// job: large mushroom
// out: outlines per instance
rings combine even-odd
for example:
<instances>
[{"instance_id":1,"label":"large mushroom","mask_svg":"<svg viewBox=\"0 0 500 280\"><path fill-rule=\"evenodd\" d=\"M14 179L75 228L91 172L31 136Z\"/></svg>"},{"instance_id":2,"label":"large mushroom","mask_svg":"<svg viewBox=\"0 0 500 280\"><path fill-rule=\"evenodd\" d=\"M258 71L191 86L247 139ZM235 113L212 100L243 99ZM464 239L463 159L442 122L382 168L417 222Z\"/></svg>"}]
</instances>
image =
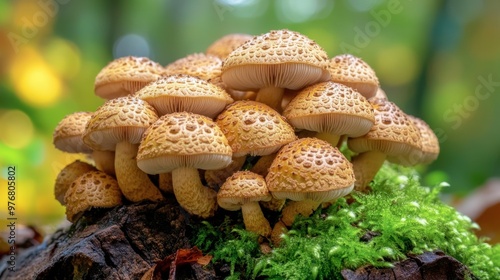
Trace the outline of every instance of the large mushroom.
<instances>
[{"instance_id":1,"label":"large mushroom","mask_svg":"<svg viewBox=\"0 0 500 280\"><path fill-rule=\"evenodd\" d=\"M281 112L281 101L285 88L296 90L312 84L329 80L330 75L327 69L328 63L328 57L325 51L316 43L302 34L287 30L274 30L256 37L237 48L224 60L222 71L222 80L229 88L246 91L258 91L256 101L264 103L276 110Z\"/></svg>"},{"instance_id":2,"label":"large mushroom","mask_svg":"<svg viewBox=\"0 0 500 280\"><path fill-rule=\"evenodd\" d=\"M231 163L232 152L226 138L214 121L205 116L187 112L178 112L162 116L146 131L139 147L137 158L137 163L140 169L149 174L158 174L172 172L173 191L178 202L189 213L205 218L213 216L217 207L216 194L214 190L205 187L200 180L198 169L206 170L223 168Z\"/></svg>"},{"instance_id":3,"label":"large mushroom","mask_svg":"<svg viewBox=\"0 0 500 280\"><path fill-rule=\"evenodd\" d=\"M127 96L110 100L100 106L92 116L87 125L83 139L86 144L95 150L108 151L115 151L115 170L117 179L120 187L125 197L132 202L136 202L144 200L158 201L164 199L161 193L158 189L150 180L148 176L137 167L136 157L139 144L142 136L145 130L159 118L154 108L143 100L131 96Z\"/></svg>"}]
</instances>

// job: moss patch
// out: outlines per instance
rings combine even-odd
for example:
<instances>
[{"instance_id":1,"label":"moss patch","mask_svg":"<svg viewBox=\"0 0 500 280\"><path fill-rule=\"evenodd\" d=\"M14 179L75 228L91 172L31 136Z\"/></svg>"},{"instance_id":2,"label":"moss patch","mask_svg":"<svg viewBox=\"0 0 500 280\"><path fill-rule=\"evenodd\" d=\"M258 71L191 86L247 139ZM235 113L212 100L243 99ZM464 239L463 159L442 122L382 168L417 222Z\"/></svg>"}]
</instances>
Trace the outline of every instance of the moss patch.
<instances>
[{"instance_id":1,"label":"moss patch","mask_svg":"<svg viewBox=\"0 0 500 280\"><path fill-rule=\"evenodd\" d=\"M222 223L215 225L205 222L196 228L196 239L194 243L206 253L212 254L214 263L229 263L229 279L252 279L260 276L273 279L341 279L340 271L344 268L354 269L369 264L379 267L392 267L392 262L405 259L408 253L416 254L439 249L466 265L480 279L496 279L500 273L500 245L492 246L477 238L473 231L477 226L467 217L440 201L439 194L446 183L431 187L420 186L418 174L412 169L385 164L374 180L372 193L366 195L357 193L352 194L352 201L349 205L344 197L326 209L320 209L309 218L297 218L290 231L285 236L281 247L275 248L270 254L264 255L260 253L257 236L244 230L240 219L233 219L226 217Z\"/></svg>"}]
</instances>

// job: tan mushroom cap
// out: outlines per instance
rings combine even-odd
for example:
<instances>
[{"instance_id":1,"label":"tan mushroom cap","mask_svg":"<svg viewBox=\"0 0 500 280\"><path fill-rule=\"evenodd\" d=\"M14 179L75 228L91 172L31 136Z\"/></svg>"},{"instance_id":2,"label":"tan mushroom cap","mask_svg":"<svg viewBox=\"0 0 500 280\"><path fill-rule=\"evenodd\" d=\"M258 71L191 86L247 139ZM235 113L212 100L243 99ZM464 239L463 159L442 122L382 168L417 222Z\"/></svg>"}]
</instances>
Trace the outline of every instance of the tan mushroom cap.
<instances>
[{"instance_id":1,"label":"tan mushroom cap","mask_svg":"<svg viewBox=\"0 0 500 280\"><path fill-rule=\"evenodd\" d=\"M312 40L297 32L285 30L274 30L256 37L237 48L225 59L222 69L222 79L228 87L239 90L255 90L266 87L286 88L293 89L299 89L311 84L328 80L330 75L327 69L328 65L328 57L325 51L317 44Z\"/></svg>"},{"instance_id":2,"label":"tan mushroom cap","mask_svg":"<svg viewBox=\"0 0 500 280\"><path fill-rule=\"evenodd\" d=\"M420 164L428 164L436 160L440 152L439 140L433 131L426 122L419 118L409 115L407 115L409 118L418 129L420 133L422 144L422 152L420 160Z\"/></svg>"},{"instance_id":3,"label":"tan mushroom cap","mask_svg":"<svg viewBox=\"0 0 500 280\"><path fill-rule=\"evenodd\" d=\"M93 208L111 208L122 204L122 194L115 179L103 172L99 171L90 171L79 177L71 184L65 196L66 206L66 214L69 221L75 222L79 217L84 212Z\"/></svg>"},{"instance_id":4,"label":"tan mushroom cap","mask_svg":"<svg viewBox=\"0 0 500 280\"><path fill-rule=\"evenodd\" d=\"M283 114L292 125L296 128L319 132L324 132L339 135L346 135L350 137L357 137L366 134L370 129L375 121L371 104L363 96L353 89L341 84L329 81L310 86L299 92L297 96L292 100L284 110Z\"/></svg>"},{"instance_id":5,"label":"tan mushroom cap","mask_svg":"<svg viewBox=\"0 0 500 280\"><path fill-rule=\"evenodd\" d=\"M54 193L55 197L62 205L66 205L64 198L67 191L72 183L80 176L88 172L97 170L95 167L85 162L79 161L81 160L76 160L63 168L59 173L55 181L54 189Z\"/></svg>"},{"instance_id":6,"label":"tan mushroom cap","mask_svg":"<svg viewBox=\"0 0 500 280\"><path fill-rule=\"evenodd\" d=\"M410 157L421 150L421 143L419 130L416 127L403 111L392 102L382 99L371 100L374 109L375 119L375 124L367 134L357 138L352 138L348 140L348 145L351 150L357 153L361 153L369 151L378 151L385 154L392 159L393 163L404 164L409 161Z\"/></svg>"},{"instance_id":7,"label":"tan mushroom cap","mask_svg":"<svg viewBox=\"0 0 500 280\"><path fill-rule=\"evenodd\" d=\"M85 144L82 139L85 129L87 123L90 119L93 113L89 112L75 112L64 117L59 123L55 129L53 135L53 142L56 148L62 151L70 153L91 153L92 149Z\"/></svg>"},{"instance_id":8,"label":"tan mushroom cap","mask_svg":"<svg viewBox=\"0 0 500 280\"><path fill-rule=\"evenodd\" d=\"M161 116L145 133L139 148L137 159L139 168L145 172L151 174L156 174L170 172L179 167L189 167L207 170L223 168L231 162L232 152L226 138L219 127L210 118L197 114L186 112L178 112Z\"/></svg>"},{"instance_id":9,"label":"tan mushroom cap","mask_svg":"<svg viewBox=\"0 0 500 280\"><path fill-rule=\"evenodd\" d=\"M217 117L216 122L226 136L233 152L233 157L238 157L248 155L256 156L257 155L267 155L275 152L280 149L283 145L295 140L296 136L293 129L280 114L268 106L264 104L254 101L238 101L231 104Z\"/></svg>"},{"instance_id":10,"label":"tan mushroom cap","mask_svg":"<svg viewBox=\"0 0 500 280\"><path fill-rule=\"evenodd\" d=\"M330 60L329 69L332 81L344 84L353 88L356 90L368 99L375 95L379 87L379 82L374 70L364 61L360 58L349 54L343 54L334 57Z\"/></svg>"},{"instance_id":11,"label":"tan mushroom cap","mask_svg":"<svg viewBox=\"0 0 500 280\"><path fill-rule=\"evenodd\" d=\"M163 115L175 112L180 112L185 111L203 115L213 118L217 116L227 105L233 102L233 100L226 91L219 87L201 79L195 77L184 75L173 75L156 80L143 88L136 93L135 97L139 98L149 103L158 111L159 115Z\"/></svg>"},{"instance_id":12,"label":"tan mushroom cap","mask_svg":"<svg viewBox=\"0 0 500 280\"><path fill-rule=\"evenodd\" d=\"M96 77L94 90L96 95L105 99L111 99L132 94L149 83L156 80L164 74L164 70L163 66L145 57L138 57L129 56L118 58L112 61L101 70Z\"/></svg>"},{"instance_id":13,"label":"tan mushroom cap","mask_svg":"<svg viewBox=\"0 0 500 280\"><path fill-rule=\"evenodd\" d=\"M286 198L297 201L307 199L319 202L329 201L347 194L353 189L353 185L355 180L352 165L342 154L336 147L332 147L328 142L314 138L302 138L286 145L279 151L269 170L266 180L269 189L275 198L282 199Z\"/></svg>"},{"instance_id":14,"label":"tan mushroom cap","mask_svg":"<svg viewBox=\"0 0 500 280\"><path fill-rule=\"evenodd\" d=\"M217 199L219 206L227 210L234 211L239 210L243 204L249 202L270 201L272 197L268 189L264 177L250 171L238 171L230 176L226 180L217 193Z\"/></svg>"},{"instance_id":15,"label":"tan mushroom cap","mask_svg":"<svg viewBox=\"0 0 500 280\"><path fill-rule=\"evenodd\" d=\"M233 34L229 34L222 37L217 40L210 45L206 50L206 54L216 56L222 59L224 59L233 51L237 48L253 38L253 36L248 34L234 33Z\"/></svg>"},{"instance_id":16,"label":"tan mushroom cap","mask_svg":"<svg viewBox=\"0 0 500 280\"><path fill-rule=\"evenodd\" d=\"M96 110L87 124L86 131L83 137L84 142L93 149L99 150L114 151L117 143L126 142L133 144L139 144L144 131L158 119L157 111L150 105L142 100L132 96L127 96L110 100L105 103Z\"/></svg>"},{"instance_id":17,"label":"tan mushroom cap","mask_svg":"<svg viewBox=\"0 0 500 280\"><path fill-rule=\"evenodd\" d=\"M181 58L165 66L165 75L171 75L182 74L191 76L199 78L206 81L221 76L222 61L219 57L211 55L200 53L195 53L182 58Z\"/></svg>"}]
</instances>

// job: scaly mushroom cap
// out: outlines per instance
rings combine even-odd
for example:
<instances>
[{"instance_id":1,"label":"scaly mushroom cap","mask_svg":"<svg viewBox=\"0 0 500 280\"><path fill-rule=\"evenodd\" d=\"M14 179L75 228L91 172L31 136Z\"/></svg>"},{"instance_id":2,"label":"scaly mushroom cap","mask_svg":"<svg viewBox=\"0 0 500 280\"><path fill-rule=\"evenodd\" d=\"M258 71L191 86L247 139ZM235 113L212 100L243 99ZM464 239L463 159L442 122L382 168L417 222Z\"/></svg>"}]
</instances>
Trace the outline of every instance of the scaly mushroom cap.
<instances>
[{"instance_id":1,"label":"scaly mushroom cap","mask_svg":"<svg viewBox=\"0 0 500 280\"><path fill-rule=\"evenodd\" d=\"M328 142L314 138L302 138L286 145L279 151L269 170L266 180L267 184L269 190L275 198L282 199L286 198L298 201L308 199L319 202L329 201L347 194L351 191L355 180L352 165L342 154L336 147L332 147Z\"/></svg>"},{"instance_id":2,"label":"scaly mushroom cap","mask_svg":"<svg viewBox=\"0 0 500 280\"><path fill-rule=\"evenodd\" d=\"M187 56L183 58L177 60L167 65L165 68L166 75L171 75L182 74L191 76L199 78L206 81L221 76L222 61L219 57L211 55L200 53L196 53Z\"/></svg>"},{"instance_id":3,"label":"scaly mushroom cap","mask_svg":"<svg viewBox=\"0 0 500 280\"><path fill-rule=\"evenodd\" d=\"M219 127L209 118L201 115L185 112L177 112L162 116L145 132L138 151L137 162L140 169L149 174L157 174L170 172L179 167L189 167L206 170L219 169L224 167L231 163L232 152L226 138Z\"/></svg>"},{"instance_id":4,"label":"scaly mushroom cap","mask_svg":"<svg viewBox=\"0 0 500 280\"><path fill-rule=\"evenodd\" d=\"M145 57L138 57L129 56L118 58L112 61L100 71L96 77L94 90L96 95L107 100L135 93L135 92L149 83L156 80L164 74L164 68L159 64Z\"/></svg>"},{"instance_id":5,"label":"scaly mushroom cap","mask_svg":"<svg viewBox=\"0 0 500 280\"><path fill-rule=\"evenodd\" d=\"M233 157L239 157L247 155L267 155L275 152L284 145L296 139L293 128L289 125L281 115L267 105L253 101L238 101L231 104L217 117L216 122L226 136L233 152Z\"/></svg>"},{"instance_id":6,"label":"scaly mushroom cap","mask_svg":"<svg viewBox=\"0 0 500 280\"><path fill-rule=\"evenodd\" d=\"M149 103L158 111L159 115L163 115L175 112L180 112L184 111L204 115L214 119L226 106L234 101L225 90L201 79L185 75L173 75L156 80L143 88L136 93L135 97L139 98Z\"/></svg>"},{"instance_id":7,"label":"scaly mushroom cap","mask_svg":"<svg viewBox=\"0 0 500 280\"><path fill-rule=\"evenodd\" d=\"M325 51L317 44L312 40L299 33L287 30L273 30L268 33L255 37L238 48L233 51L225 60L222 67L222 79L228 87L239 90L256 90L261 88L270 87L295 89L299 89L311 84L328 80L330 75L327 69L328 65L328 57Z\"/></svg>"},{"instance_id":8,"label":"scaly mushroom cap","mask_svg":"<svg viewBox=\"0 0 500 280\"><path fill-rule=\"evenodd\" d=\"M83 139L85 143L93 149L98 150L114 151L117 143L126 142L133 144L139 144L144 131L158 119L157 111L150 105L142 100L132 96L127 96L110 100L105 103L96 110L87 124Z\"/></svg>"},{"instance_id":9,"label":"scaly mushroom cap","mask_svg":"<svg viewBox=\"0 0 500 280\"><path fill-rule=\"evenodd\" d=\"M424 164L428 164L436 160L438 156L440 151L439 140L433 131L426 122L419 118L409 115L407 115L413 123L419 130L421 138L422 144L422 152L421 156L420 163Z\"/></svg>"},{"instance_id":10,"label":"scaly mushroom cap","mask_svg":"<svg viewBox=\"0 0 500 280\"><path fill-rule=\"evenodd\" d=\"M230 176L226 180L217 193L217 200L220 207L230 211L235 211L240 209L242 205L248 202L269 201L271 200L271 195L268 189L264 178L258 174L248 171L238 171Z\"/></svg>"},{"instance_id":11,"label":"scaly mushroom cap","mask_svg":"<svg viewBox=\"0 0 500 280\"><path fill-rule=\"evenodd\" d=\"M343 54L334 57L330 60L329 69L332 81L344 84L353 88L356 90L368 99L375 95L379 87L379 82L374 70L363 60L350 54Z\"/></svg>"},{"instance_id":12,"label":"scaly mushroom cap","mask_svg":"<svg viewBox=\"0 0 500 280\"><path fill-rule=\"evenodd\" d=\"M99 171L92 171L84 174L77 178L70 186L65 196L66 206L66 214L69 221L74 222L86 211L95 208L111 208L122 204L122 194L115 179L103 172Z\"/></svg>"},{"instance_id":13,"label":"scaly mushroom cap","mask_svg":"<svg viewBox=\"0 0 500 280\"><path fill-rule=\"evenodd\" d=\"M348 139L348 145L351 150L357 153L361 153L369 151L378 151L386 155L392 162L405 165L410 165L411 157L417 153L420 153L421 147L420 133L418 129L401 109L391 102L383 99L376 99L369 102L373 105L375 119L375 123L368 133L360 137Z\"/></svg>"},{"instance_id":14,"label":"scaly mushroom cap","mask_svg":"<svg viewBox=\"0 0 500 280\"><path fill-rule=\"evenodd\" d=\"M234 34L229 34L222 37L211 44L207 49L205 54L217 56L222 59L224 59L234 50L253 38L253 36L248 34L232 33Z\"/></svg>"},{"instance_id":15,"label":"scaly mushroom cap","mask_svg":"<svg viewBox=\"0 0 500 280\"><path fill-rule=\"evenodd\" d=\"M92 149L85 144L82 139L85 129L87 122L91 119L92 113L90 112L78 112L65 116L59 123L55 129L53 135L53 142L55 147L60 150L65 152L72 153L91 153Z\"/></svg>"},{"instance_id":16,"label":"scaly mushroom cap","mask_svg":"<svg viewBox=\"0 0 500 280\"><path fill-rule=\"evenodd\" d=\"M60 171L55 181L54 189L54 193L55 197L63 206L66 205L64 198L67 191L72 183L80 176L88 172L97 170L95 167L85 162L79 161L81 160L76 160L65 167Z\"/></svg>"},{"instance_id":17,"label":"scaly mushroom cap","mask_svg":"<svg viewBox=\"0 0 500 280\"><path fill-rule=\"evenodd\" d=\"M357 137L366 134L370 129L375 121L371 104L360 94L351 88L341 84L329 81L312 85L301 91L298 94L288 105L283 112L284 117L296 128L319 132L323 132L338 135L346 135L350 137Z\"/></svg>"}]
</instances>

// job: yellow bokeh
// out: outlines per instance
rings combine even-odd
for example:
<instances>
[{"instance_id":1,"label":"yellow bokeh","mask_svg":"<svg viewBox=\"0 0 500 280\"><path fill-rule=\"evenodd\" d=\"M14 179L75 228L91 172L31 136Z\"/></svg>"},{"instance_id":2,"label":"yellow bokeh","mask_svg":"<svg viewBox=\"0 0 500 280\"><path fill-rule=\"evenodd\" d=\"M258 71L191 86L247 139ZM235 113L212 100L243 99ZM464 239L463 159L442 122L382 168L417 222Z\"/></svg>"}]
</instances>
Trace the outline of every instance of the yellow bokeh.
<instances>
[{"instance_id":1,"label":"yellow bokeh","mask_svg":"<svg viewBox=\"0 0 500 280\"><path fill-rule=\"evenodd\" d=\"M57 74L66 79L75 79L80 70L81 65L80 52L77 46L71 42L57 37L51 39L48 44L45 45L43 49L43 56L46 58L47 62Z\"/></svg>"},{"instance_id":2,"label":"yellow bokeh","mask_svg":"<svg viewBox=\"0 0 500 280\"><path fill-rule=\"evenodd\" d=\"M23 112L19 110L9 110L7 111L0 111L0 131L3 133L0 133L0 142L2 142L6 145L10 147L15 149L19 149L23 148L29 144L32 140L34 133L34 129L33 124L31 120L28 115Z\"/></svg>"},{"instance_id":3,"label":"yellow bokeh","mask_svg":"<svg viewBox=\"0 0 500 280\"><path fill-rule=\"evenodd\" d=\"M376 64L373 68L377 70L377 75L380 80L384 81L385 85L393 86L397 86L409 83L414 79L418 71L417 57L414 51L405 45L392 45L394 46L389 46L381 50L377 55Z\"/></svg>"}]
</instances>

